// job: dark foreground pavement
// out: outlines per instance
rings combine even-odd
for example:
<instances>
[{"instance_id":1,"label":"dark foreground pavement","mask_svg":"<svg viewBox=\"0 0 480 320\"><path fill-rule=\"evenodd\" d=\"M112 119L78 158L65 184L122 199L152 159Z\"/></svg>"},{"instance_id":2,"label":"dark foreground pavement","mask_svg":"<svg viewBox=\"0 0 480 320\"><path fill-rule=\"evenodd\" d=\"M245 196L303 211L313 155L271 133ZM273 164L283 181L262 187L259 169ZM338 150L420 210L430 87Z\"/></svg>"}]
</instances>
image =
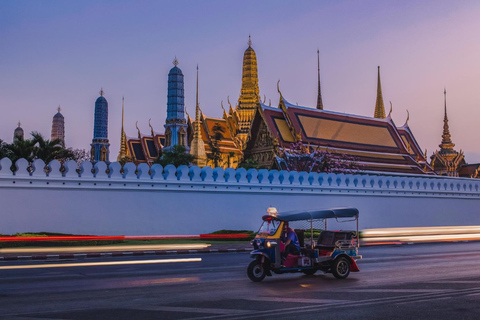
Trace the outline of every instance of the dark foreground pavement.
<instances>
[{"instance_id":1,"label":"dark foreground pavement","mask_svg":"<svg viewBox=\"0 0 480 320\"><path fill-rule=\"evenodd\" d=\"M246 277L246 267L250 261L248 253L171 255L159 257L143 256L115 257L108 259L89 259L88 262L114 261L143 262L153 259L173 259L184 258L201 259L201 261L170 263L67 267L68 261L55 262L60 266L36 269L7 269L16 266L44 266L55 264L51 261L1 261L0 280L0 319L24 320L69 319L290 319L480 319L480 243L459 243L451 244L420 245L361 248L364 259L359 262L360 272L351 274L347 280L336 280L332 275L319 273L313 276L297 274L276 275L266 278L262 283L253 283Z\"/></svg>"}]
</instances>

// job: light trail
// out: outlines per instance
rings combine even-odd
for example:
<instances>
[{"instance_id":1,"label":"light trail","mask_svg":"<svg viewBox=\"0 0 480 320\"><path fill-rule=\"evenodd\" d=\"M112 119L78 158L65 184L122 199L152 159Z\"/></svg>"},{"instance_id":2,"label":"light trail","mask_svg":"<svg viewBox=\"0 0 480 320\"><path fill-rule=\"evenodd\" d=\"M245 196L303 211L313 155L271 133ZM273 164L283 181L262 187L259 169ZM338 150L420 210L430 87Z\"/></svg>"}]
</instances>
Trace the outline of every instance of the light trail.
<instances>
[{"instance_id":1,"label":"light trail","mask_svg":"<svg viewBox=\"0 0 480 320\"><path fill-rule=\"evenodd\" d=\"M183 259L160 259L152 260L130 261L125 261L103 262L77 263L59 263L55 264L33 265L26 265L4 266L0 266L0 270L28 269L47 268L53 268L74 267L97 266L125 265L144 264L154 264L169 263L192 262L201 262L203 258L187 258Z\"/></svg>"},{"instance_id":2,"label":"light trail","mask_svg":"<svg viewBox=\"0 0 480 320\"><path fill-rule=\"evenodd\" d=\"M69 252L67 253L82 252L102 252L125 251L139 251L143 250L147 251L162 250L180 250L184 249L188 250L203 249L212 245L210 244L199 243L201 244L176 244L154 245L130 245L108 246L87 246L65 247L54 247L32 248L27 247L19 248L10 248L0 249L0 253L40 253L45 252L50 253Z\"/></svg>"},{"instance_id":3,"label":"light trail","mask_svg":"<svg viewBox=\"0 0 480 320\"><path fill-rule=\"evenodd\" d=\"M398 243L413 242L419 243L422 242L440 242L463 241L476 241L480 240L480 226L443 226L441 227L427 227L405 228L395 228L367 229L362 231L363 236L362 241L365 245L392 244Z\"/></svg>"}]
</instances>

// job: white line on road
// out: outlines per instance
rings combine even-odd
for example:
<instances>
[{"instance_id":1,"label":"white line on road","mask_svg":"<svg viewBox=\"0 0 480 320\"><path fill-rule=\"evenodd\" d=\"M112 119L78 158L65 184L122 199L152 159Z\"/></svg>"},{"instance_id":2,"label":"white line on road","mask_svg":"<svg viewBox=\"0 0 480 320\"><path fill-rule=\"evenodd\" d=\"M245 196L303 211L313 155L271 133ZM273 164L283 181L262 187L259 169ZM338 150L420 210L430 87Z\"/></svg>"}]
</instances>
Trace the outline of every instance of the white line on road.
<instances>
[{"instance_id":1,"label":"white line on road","mask_svg":"<svg viewBox=\"0 0 480 320\"><path fill-rule=\"evenodd\" d=\"M204 308L184 307L180 307L158 306L141 306L141 310L158 311L182 312L203 313L216 314L225 315L244 314L253 312L251 310L226 309L210 308Z\"/></svg>"}]
</instances>

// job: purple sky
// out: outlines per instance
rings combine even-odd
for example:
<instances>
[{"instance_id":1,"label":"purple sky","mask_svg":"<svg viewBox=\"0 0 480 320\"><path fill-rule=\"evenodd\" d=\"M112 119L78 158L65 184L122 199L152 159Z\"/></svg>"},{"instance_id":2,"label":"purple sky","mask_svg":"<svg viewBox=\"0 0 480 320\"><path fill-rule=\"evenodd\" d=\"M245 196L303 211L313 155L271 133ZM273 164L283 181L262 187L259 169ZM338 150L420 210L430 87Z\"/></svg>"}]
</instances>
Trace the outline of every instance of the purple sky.
<instances>
[{"instance_id":1,"label":"purple sky","mask_svg":"<svg viewBox=\"0 0 480 320\"><path fill-rule=\"evenodd\" d=\"M422 148L427 148L429 157L440 144L443 124L443 88L447 88L447 103L450 131L457 150L463 149L468 163L480 162L479 138L480 100L480 2L475 1L150 1L18 1L2 0L0 6L0 137L9 143L19 119L26 133L37 130L49 138L52 118L60 104L66 123L66 143L69 147L89 149L93 133L94 103L102 86L109 104L109 132L111 160L116 159L119 147L121 118L121 98L125 95L127 136L136 136L135 121L143 132L149 134L148 119L152 117L152 125L156 131L162 132L166 116L167 74L176 55L185 76L186 110L193 114L195 103L195 69L198 62L200 70L200 106L207 115L221 118L220 100L235 102L240 94L242 59L250 33L258 61L260 93L277 106L279 96L275 89L277 80L286 99L295 104L315 107L317 90L316 49L320 48L322 91L325 109L367 116L373 116L375 102L377 65L381 66L382 87L387 114L390 100L393 104L392 118L398 126L403 125L409 109L410 119L409 124Z\"/></svg>"}]
</instances>

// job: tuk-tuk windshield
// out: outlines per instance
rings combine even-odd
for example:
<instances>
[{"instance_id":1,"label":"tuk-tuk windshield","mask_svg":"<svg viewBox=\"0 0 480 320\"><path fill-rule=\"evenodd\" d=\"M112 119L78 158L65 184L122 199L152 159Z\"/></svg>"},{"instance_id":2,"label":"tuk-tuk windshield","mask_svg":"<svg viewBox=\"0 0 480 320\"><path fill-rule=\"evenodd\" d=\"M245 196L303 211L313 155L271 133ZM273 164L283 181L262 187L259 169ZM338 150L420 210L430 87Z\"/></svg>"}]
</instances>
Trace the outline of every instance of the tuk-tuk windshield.
<instances>
[{"instance_id":1,"label":"tuk-tuk windshield","mask_svg":"<svg viewBox=\"0 0 480 320\"><path fill-rule=\"evenodd\" d=\"M274 235L276 232L281 222L277 220L275 220L271 219L273 220L265 220L261 226L258 232L257 236L261 238Z\"/></svg>"}]
</instances>

